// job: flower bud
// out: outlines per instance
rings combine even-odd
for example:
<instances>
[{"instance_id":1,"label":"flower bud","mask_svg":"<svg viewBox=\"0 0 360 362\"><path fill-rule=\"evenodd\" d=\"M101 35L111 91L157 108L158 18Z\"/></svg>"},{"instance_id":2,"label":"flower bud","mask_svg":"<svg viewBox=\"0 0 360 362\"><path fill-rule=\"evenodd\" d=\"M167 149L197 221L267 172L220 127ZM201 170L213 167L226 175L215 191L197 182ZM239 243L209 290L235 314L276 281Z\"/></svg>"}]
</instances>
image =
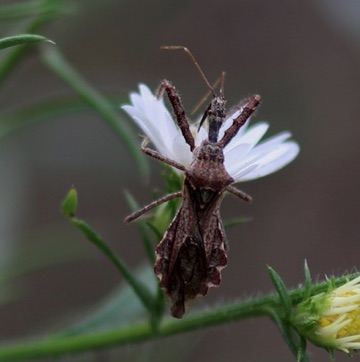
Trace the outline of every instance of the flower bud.
<instances>
[{"instance_id":1,"label":"flower bud","mask_svg":"<svg viewBox=\"0 0 360 362\"><path fill-rule=\"evenodd\" d=\"M337 288L331 288L325 293L318 294L311 297L298 305L292 319L293 324L299 333L318 346L331 350L337 349L347 353L360 349L360 277L358 277Z\"/></svg>"}]
</instances>

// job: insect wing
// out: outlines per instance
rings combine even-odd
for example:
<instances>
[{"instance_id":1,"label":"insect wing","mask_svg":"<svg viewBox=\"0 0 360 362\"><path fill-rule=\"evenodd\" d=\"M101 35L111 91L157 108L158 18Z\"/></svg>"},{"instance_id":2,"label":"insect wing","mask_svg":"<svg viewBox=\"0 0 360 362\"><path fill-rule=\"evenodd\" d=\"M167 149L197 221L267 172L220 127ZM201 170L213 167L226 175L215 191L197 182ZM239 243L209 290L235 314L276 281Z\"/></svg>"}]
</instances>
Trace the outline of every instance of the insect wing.
<instances>
[{"instance_id":1,"label":"insect wing","mask_svg":"<svg viewBox=\"0 0 360 362\"><path fill-rule=\"evenodd\" d=\"M183 205L169 227L156 251L156 262L154 267L155 273L160 278L160 285L167 293L172 303L171 313L174 317L181 318L185 312L185 306L186 302L194 299L199 295L206 295L209 288L220 284L221 280L221 270L227 265L226 244L225 234L219 213L215 204L215 208L210 207L211 212L203 214L201 219L199 220L192 205L187 204L188 197L185 197ZM221 202L221 196L214 203Z\"/></svg>"},{"instance_id":2,"label":"insect wing","mask_svg":"<svg viewBox=\"0 0 360 362\"><path fill-rule=\"evenodd\" d=\"M219 212L216 212L209 217L207 224L207 228L203 230L204 250L205 248L207 263L207 273L206 282L207 288L220 286L221 278L221 271L226 267L227 263L227 242L225 233Z\"/></svg>"}]
</instances>

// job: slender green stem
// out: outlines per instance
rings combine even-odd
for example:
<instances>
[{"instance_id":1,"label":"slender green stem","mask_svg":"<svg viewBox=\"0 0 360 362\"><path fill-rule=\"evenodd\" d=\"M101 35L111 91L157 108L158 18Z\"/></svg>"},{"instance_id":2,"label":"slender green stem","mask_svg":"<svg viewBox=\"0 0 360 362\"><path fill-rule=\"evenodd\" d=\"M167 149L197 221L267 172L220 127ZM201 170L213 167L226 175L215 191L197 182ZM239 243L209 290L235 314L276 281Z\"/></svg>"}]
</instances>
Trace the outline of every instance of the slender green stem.
<instances>
[{"instance_id":1,"label":"slender green stem","mask_svg":"<svg viewBox=\"0 0 360 362\"><path fill-rule=\"evenodd\" d=\"M148 323L141 323L109 331L79 336L74 336L70 338L48 338L40 341L6 346L0 349L0 361L13 361L18 359L43 358L47 357L90 350L100 349L148 340L153 338L169 336L185 332L203 327L207 327L245 318L264 316L267 312L262 307L271 301L275 303L278 297L272 297L265 300L254 301L231 305L226 307L221 307L191 315L181 320L171 319L166 319L158 328L156 333Z\"/></svg>"},{"instance_id":2,"label":"slender green stem","mask_svg":"<svg viewBox=\"0 0 360 362\"><path fill-rule=\"evenodd\" d=\"M143 219L140 219L136 221L137 228L138 226L139 233L143 242L143 245L148 258L151 264L154 264L155 260L154 244L152 242L150 237L149 236L149 232L148 227ZM125 197L131 211L133 212L140 209L140 207L133 196L128 192L125 192Z\"/></svg>"},{"instance_id":3,"label":"slender green stem","mask_svg":"<svg viewBox=\"0 0 360 362\"><path fill-rule=\"evenodd\" d=\"M66 83L89 105L94 109L106 120L108 124L120 138L127 148L136 162L143 174L147 174L149 169L148 164L141 152L139 152L138 142L134 136L132 131L123 120L119 116L118 111L114 110L112 104L100 93L87 82L67 61L56 48L44 48L42 59L47 67L60 77Z\"/></svg>"},{"instance_id":4,"label":"slender green stem","mask_svg":"<svg viewBox=\"0 0 360 362\"><path fill-rule=\"evenodd\" d=\"M64 215L68 217L69 221L81 231L87 238L90 241L115 265L142 303L147 310L151 322L154 328L157 328L160 319L160 315L158 312L157 298L150 293L149 289L132 274L127 267L115 254L107 243L85 222L75 217L78 205L78 194L76 189L73 185L68 192L62 204L62 211Z\"/></svg>"},{"instance_id":5,"label":"slender green stem","mask_svg":"<svg viewBox=\"0 0 360 362\"><path fill-rule=\"evenodd\" d=\"M69 219L72 223L75 226L84 233L84 234L92 243L96 245L101 252L113 263L120 272L125 279L132 288L143 304L145 308L149 311L150 316L153 314L155 299L149 291L146 286L136 279L121 260L114 254L112 250L102 238L96 233L95 233L87 223L74 217L70 217Z\"/></svg>"},{"instance_id":6,"label":"slender green stem","mask_svg":"<svg viewBox=\"0 0 360 362\"><path fill-rule=\"evenodd\" d=\"M4 113L0 114L0 139L7 137L15 132L39 122L48 121L57 117L71 116L77 113L86 112L90 112L93 110L79 98L62 98L38 103L17 111L9 113ZM119 101L113 97L110 100L114 107Z\"/></svg>"},{"instance_id":7,"label":"slender green stem","mask_svg":"<svg viewBox=\"0 0 360 362\"><path fill-rule=\"evenodd\" d=\"M154 330L149 323L139 323L120 328L107 331L77 336L67 337L49 337L45 339L25 342L4 346L0 350L0 361L4 361L8 362L18 360L23 360L34 358L45 358L91 350L101 349L148 340L160 337L165 337L198 329L227 323L249 318L268 316L273 317L273 311L282 309L280 299L277 295L269 295L263 297L219 307L204 311L191 314L180 320L170 318L166 319L159 326L157 330ZM300 302L305 291L303 287L289 292L290 301L293 305ZM326 281L314 286L312 292L316 294L327 290L329 283ZM359 275L358 273L353 275L337 278L333 280L334 285L340 285L348 279Z\"/></svg>"}]
</instances>

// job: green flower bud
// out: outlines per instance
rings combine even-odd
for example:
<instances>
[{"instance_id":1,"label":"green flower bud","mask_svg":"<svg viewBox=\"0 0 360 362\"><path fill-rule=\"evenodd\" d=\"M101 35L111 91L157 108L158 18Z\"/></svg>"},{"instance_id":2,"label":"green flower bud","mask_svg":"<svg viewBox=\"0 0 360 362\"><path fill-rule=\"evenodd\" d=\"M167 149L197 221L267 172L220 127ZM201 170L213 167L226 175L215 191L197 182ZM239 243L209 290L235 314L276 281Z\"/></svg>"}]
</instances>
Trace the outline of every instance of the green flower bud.
<instances>
[{"instance_id":1,"label":"green flower bud","mask_svg":"<svg viewBox=\"0 0 360 362\"><path fill-rule=\"evenodd\" d=\"M77 209L78 203L78 198L77 191L75 187L71 187L62 204L62 211L65 216L70 217L74 217L75 214Z\"/></svg>"},{"instance_id":2,"label":"green flower bud","mask_svg":"<svg viewBox=\"0 0 360 362\"><path fill-rule=\"evenodd\" d=\"M318 346L331 350L337 349L349 353L360 348L360 276L335 289L331 288L328 292L319 294L311 297L298 305L292 318L292 322L300 334Z\"/></svg>"}]
</instances>

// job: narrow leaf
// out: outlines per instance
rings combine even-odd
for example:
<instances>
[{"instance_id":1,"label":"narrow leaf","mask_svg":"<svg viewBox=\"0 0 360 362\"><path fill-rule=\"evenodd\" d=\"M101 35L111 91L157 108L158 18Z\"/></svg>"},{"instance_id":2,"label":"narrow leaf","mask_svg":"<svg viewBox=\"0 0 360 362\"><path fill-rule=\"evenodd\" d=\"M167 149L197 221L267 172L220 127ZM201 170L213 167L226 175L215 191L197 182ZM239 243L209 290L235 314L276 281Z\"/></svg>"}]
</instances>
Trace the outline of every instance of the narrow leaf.
<instances>
[{"instance_id":1,"label":"narrow leaf","mask_svg":"<svg viewBox=\"0 0 360 362\"><path fill-rule=\"evenodd\" d=\"M293 328L290 323L287 322L287 320L282 319L275 309L272 309L269 314L271 318L277 325L279 329L282 336L298 362L309 362L310 360L308 354L306 350L306 342Z\"/></svg>"},{"instance_id":2,"label":"narrow leaf","mask_svg":"<svg viewBox=\"0 0 360 362\"><path fill-rule=\"evenodd\" d=\"M269 275L278 294L282 305L284 309L286 316L289 316L291 313L291 301L289 295L289 293L284 283L277 272L272 268L268 265L268 271Z\"/></svg>"},{"instance_id":3,"label":"narrow leaf","mask_svg":"<svg viewBox=\"0 0 360 362\"><path fill-rule=\"evenodd\" d=\"M305 288L304 299L306 299L310 298L311 294L312 286L312 281L311 274L310 270L308 266L307 260L305 260L304 265L305 283Z\"/></svg>"},{"instance_id":4,"label":"narrow leaf","mask_svg":"<svg viewBox=\"0 0 360 362\"><path fill-rule=\"evenodd\" d=\"M3 38L0 39L0 49L4 49L10 47L18 45L22 45L31 43L40 42L48 42L54 44L56 44L54 42L48 39L43 36L32 34L19 34L21 35L17 35Z\"/></svg>"},{"instance_id":5,"label":"narrow leaf","mask_svg":"<svg viewBox=\"0 0 360 362\"><path fill-rule=\"evenodd\" d=\"M311 360L307 351L307 339L302 336L300 336L300 340L298 352L297 357L297 362L307 362L311 361Z\"/></svg>"},{"instance_id":6,"label":"narrow leaf","mask_svg":"<svg viewBox=\"0 0 360 362\"><path fill-rule=\"evenodd\" d=\"M4 82L10 75L21 61L25 55L28 49L27 47L13 47L7 51L6 55L0 64L0 83ZM33 34L38 32L41 27L58 16L60 12L58 8L55 5L52 10L48 12L42 13L37 16L31 20L30 24L24 29L23 34ZM45 3L63 3L60 1L48 1Z\"/></svg>"}]
</instances>

